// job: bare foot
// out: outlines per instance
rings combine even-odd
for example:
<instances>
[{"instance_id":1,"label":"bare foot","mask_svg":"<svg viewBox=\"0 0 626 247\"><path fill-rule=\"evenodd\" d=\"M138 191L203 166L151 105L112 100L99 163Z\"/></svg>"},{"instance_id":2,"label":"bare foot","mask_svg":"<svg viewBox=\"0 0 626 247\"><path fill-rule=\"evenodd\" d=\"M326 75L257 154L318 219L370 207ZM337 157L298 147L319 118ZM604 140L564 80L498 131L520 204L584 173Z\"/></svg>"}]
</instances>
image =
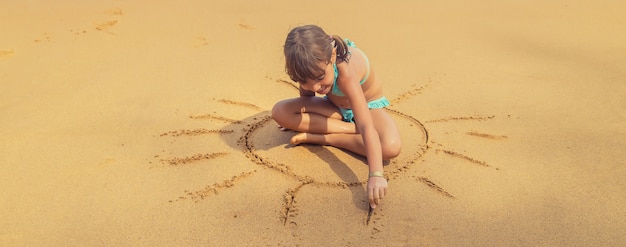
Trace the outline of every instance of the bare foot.
<instances>
[{"instance_id":1,"label":"bare foot","mask_svg":"<svg viewBox=\"0 0 626 247\"><path fill-rule=\"evenodd\" d=\"M302 143L306 143L307 137L307 133L299 133L295 135L290 139L290 144L293 145L298 145Z\"/></svg>"},{"instance_id":2,"label":"bare foot","mask_svg":"<svg viewBox=\"0 0 626 247\"><path fill-rule=\"evenodd\" d=\"M290 144L294 145L298 145L304 143L308 143L324 145L325 143L325 135L320 134L304 133L298 133L291 138L290 143Z\"/></svg>"}]
</instances>

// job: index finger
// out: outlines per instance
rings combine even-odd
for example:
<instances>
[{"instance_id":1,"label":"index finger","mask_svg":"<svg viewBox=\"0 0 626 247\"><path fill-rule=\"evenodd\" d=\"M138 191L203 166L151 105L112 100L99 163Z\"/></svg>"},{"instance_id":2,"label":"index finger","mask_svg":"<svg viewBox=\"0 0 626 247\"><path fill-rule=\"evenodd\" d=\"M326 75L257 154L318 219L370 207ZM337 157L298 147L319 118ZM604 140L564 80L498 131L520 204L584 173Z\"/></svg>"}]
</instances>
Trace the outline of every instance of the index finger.
<instances>
[{"instance_id":1,"label":"index finger","mask_svg":"<svg viewBox=\"0 0 626 247\"><path fill-rule=\"evenodd\" d=\"M370 205L373 208L375 208L375 204L376 205L374 201L374 193L373 189L369 188L368 189L368 197Z\"/></svg>"}]
</instances>

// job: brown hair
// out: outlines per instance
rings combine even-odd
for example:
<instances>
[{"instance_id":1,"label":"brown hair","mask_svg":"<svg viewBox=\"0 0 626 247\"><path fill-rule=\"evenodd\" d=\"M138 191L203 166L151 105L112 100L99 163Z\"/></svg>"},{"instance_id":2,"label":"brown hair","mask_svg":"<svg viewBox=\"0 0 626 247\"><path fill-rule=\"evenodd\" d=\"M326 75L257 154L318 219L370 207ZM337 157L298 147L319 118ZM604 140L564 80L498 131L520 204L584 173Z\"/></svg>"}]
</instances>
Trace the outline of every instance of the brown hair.
<instances>
[{"instance_id":1,"label":"brown hair","mask_svg":"<svg viewBox=\"0 0 626 247\"><path fill-rule=\"evenodd\" d=\"M284 46L284 51L286 66L285 65L286 72L293 81L301 83L305 83L307 79L312 79L317 78L324 73L324 68L319 66L319 62L330 63L333 48L337 48L337 62L349 62L349 55L347 45L342 38L336 35L330 36L324 32L322 28L314 25L306 25L292 29L287 36Z\"/></svg>"}]
</instances>

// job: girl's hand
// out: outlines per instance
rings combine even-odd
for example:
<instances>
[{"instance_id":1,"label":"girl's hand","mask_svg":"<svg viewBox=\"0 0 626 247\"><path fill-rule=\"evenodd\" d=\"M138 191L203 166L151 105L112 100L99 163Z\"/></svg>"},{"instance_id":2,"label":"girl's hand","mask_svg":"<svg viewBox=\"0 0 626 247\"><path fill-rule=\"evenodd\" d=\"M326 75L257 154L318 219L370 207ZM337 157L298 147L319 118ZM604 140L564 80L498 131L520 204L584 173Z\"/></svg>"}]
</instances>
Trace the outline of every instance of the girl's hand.
<instances>
[{"instance_id":1,"label":"girl's hand","mask_svg":"<svg viewBox=\"0 0 626 247\"><path fill-rule=\"evenodd\" d=\"M368 196L371 208L376 208L376 206L380 204L380 200L383 199L387 192L387 190L388 184L386 179L382 177L371 177L368 179L367 188Z\"/></svg>"}]
</instances>

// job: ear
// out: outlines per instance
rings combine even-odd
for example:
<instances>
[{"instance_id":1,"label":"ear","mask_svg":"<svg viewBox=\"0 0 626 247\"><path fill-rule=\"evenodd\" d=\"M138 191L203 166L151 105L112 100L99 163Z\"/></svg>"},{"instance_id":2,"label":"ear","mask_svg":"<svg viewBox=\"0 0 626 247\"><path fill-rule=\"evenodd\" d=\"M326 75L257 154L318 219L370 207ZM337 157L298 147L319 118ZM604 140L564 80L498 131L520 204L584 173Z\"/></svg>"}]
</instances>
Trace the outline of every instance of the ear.
<instances>
[{"instance_id":1,"label":"ear","mask_svg":"<svg viewBox=\"0 0 626 247\"><path fill-rule=\"evenodd\" d=\"M336 63L337 57L337 48L335 48L337 47L333 48L331 56L331 63Z\"/></svg>"}]
</instances>

